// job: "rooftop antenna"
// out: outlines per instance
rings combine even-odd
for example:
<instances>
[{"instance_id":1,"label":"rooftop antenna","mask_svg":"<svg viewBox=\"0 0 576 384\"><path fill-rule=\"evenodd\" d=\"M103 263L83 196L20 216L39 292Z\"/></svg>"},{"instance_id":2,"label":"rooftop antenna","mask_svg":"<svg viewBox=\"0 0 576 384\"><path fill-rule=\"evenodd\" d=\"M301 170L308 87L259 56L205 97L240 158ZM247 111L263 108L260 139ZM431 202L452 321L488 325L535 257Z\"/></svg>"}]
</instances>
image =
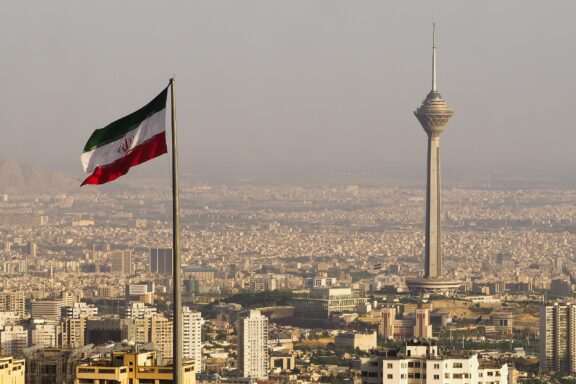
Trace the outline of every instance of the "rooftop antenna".
<instances>
[{"instance_id":1,"label":"rooftop antenna","mask_svg":"<svg viewBox=\"0 0 576 384\"><path fill-rule=\"evenodd\" d=\"M436 43L435 45L436 23L435 18L434 16L433 23L433 36L432 47L433 51L432 56L432 91L435 92L437 91L436 78Z\"/></svg>"}]
</instances>

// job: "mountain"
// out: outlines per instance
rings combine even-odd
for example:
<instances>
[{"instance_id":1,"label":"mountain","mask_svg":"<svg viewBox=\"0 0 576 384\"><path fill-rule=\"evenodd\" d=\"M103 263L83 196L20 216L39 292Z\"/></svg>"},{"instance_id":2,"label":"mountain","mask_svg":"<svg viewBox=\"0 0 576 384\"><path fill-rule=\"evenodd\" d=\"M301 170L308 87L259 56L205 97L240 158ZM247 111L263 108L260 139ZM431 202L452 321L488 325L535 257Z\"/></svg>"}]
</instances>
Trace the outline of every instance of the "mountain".
<instances>
[{"instance_id":1,"label":"mountain","mask_svg":"<svg viewBox=\"0 0 576 384\"><path fill-rule=\"evenodd\" d=\"M44 192L51 193L63 193L79 187L79 183L72 178L58 172L53 171L34 165L20 163L16 161L7 159L0 159L0 193Z\"/></svg>"}]
</instances>

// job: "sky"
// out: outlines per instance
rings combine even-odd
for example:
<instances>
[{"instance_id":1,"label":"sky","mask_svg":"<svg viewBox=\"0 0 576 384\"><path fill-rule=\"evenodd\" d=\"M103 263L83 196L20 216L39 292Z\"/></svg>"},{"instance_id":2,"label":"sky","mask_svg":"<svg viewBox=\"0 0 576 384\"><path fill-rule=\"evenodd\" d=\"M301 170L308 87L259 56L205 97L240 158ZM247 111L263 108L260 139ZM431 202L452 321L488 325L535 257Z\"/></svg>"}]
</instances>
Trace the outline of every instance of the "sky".
<instances>
[{"instance_id":1,"label":"sky","mask_svg":"<svg viewBox=\"0 0 576 384\"><path fill-rule=\"evenodd\" d=\"M438 89L456 113L442 135L442 161L444 169L496 171L513 170L524 172L574 169L576 134L571 115L575 100L576 36L576 2L571 0L548 2L523 0L491 1L273 0L97 1L4 1L0 2L0 129L0 157L45 166L83 178L79 156L91 132L143 106L166 86L171 75L176 74L176 100L181 169L183 173L242 175L261 172L294 174L309 172L378 172L384 169L425 169L426 136L413 114L430 89L432 19L437 19ZM168 155L139 168L137 174L143 176L170 171Z\"/></svg>"}]
</instances>

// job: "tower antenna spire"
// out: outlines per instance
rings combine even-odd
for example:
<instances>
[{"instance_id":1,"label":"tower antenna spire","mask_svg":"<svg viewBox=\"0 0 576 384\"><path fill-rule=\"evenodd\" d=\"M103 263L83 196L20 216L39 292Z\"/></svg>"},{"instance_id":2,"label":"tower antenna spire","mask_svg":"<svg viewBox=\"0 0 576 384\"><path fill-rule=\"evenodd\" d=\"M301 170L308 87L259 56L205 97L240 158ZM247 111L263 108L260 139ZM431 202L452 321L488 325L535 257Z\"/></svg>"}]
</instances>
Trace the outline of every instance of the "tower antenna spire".
<instances>
[{"instance_id":1,"label":"tower antenna spire","mask_svg":"<svg viewBox=\"0 0 576 384\"><path fill-rule=\"evenodd\" d=\"M436 72L436 45L435 41L436 27L436 22L434 17L433 22L433 34L432 48L433 52L432 53L432 90L433 92L437 91Z\"/></svg>"}]
</instances>

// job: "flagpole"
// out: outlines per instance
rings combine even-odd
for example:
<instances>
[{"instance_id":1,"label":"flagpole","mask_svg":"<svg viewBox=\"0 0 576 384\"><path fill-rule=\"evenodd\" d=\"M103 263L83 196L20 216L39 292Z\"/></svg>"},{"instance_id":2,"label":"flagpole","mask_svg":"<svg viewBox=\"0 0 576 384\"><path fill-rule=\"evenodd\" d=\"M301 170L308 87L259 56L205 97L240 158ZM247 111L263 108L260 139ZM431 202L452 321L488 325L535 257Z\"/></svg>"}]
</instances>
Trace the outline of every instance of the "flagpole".
<instances>
[{"instance_id":1,"label":"flagpole","mask_svg":"<svg viewBox=\"0 0 576 384\"><path fill-rule=\"evenodd\" d=\"M181 284L181 266L180 243L179 197L178 162L176 128L176 119L174 83L174 78L170 78L171 106L172 142L172 167L173 229L173 257L172 261L173 289L173 384L182 384L182 317Z\"/></svg>"}]
</instances>

